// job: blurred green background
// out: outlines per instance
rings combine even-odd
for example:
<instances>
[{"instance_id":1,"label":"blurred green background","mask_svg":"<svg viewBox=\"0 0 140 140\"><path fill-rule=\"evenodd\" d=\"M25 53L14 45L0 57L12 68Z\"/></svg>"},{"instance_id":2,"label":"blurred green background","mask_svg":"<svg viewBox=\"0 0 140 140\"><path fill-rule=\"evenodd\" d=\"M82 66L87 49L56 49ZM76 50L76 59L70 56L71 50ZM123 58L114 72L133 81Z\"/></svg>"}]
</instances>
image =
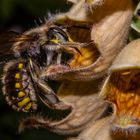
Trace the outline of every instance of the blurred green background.
<instances>
[{"instance_id":1,"label":"blurred green background","mask_svg":"<svg viewBox=\"0 0 140 140\"><path fill-rule=\"evenodd\" d=\"M39 23L39 18L43 20L45 16L46 18L48 12L55 14L59 12L66 12L70 5L66 4L66 1L62 0L0 0L0 32L3 32L11 30L19 32L22 32L31 28L36 27L35 22ZM36 140L42 139L47 140L61 140L65 138L66 137L55 135L57 134L51 133L46 129L29 129L25 130L22 134L19 135L17 131L18 127L19 121L27 115L23 113L19 113L11 109L7 104L3 97L1 91L0 98L0 139L3 140L16 140L14 139L21 140L31 140L29 139ZM49 110L45 111L45 107L42 109L44 113L42 114L44 115L48 114ZM3 65L0 65L0 71L2 74L2 71ZM54 115L58 115L57 113Z\"/></svg>"}]
</instances>

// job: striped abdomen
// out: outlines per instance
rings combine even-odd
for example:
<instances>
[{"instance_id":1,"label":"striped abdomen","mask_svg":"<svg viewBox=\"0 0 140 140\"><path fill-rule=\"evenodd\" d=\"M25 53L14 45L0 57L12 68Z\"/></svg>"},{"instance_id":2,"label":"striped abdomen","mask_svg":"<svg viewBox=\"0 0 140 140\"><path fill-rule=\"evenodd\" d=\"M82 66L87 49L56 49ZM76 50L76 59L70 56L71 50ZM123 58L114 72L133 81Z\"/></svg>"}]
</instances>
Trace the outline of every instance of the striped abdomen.
<instances>
[{"instance_id":1,"label":"striped abdomen","mask_svg":"<svg viewBox=\"0 0 140 140\"><path fill-rule=\"evenodd\" d=\"M4 68L4 75L2 79L3 79L3 93L8 104L14 109L18 111L28 112L33 111L37 109L36 98L36 96L34 88L29 74L27 69L27 65L25 62L21 61L12 61L8 63L7 63L5 67Z\"/></svg>"}]
</instances>

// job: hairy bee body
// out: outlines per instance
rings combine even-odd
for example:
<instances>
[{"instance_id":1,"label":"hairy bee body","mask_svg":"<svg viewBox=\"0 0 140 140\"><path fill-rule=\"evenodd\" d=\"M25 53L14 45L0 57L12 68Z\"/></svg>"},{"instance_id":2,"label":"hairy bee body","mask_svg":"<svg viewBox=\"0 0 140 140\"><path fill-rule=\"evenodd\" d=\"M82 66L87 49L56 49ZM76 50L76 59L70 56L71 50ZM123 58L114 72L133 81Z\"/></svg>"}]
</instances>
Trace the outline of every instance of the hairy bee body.
<instances>
[{"instance_id":1,"label":"hairy bee body","mask_svg":"<svg viewBox=\"0 0 140 140\"><path fill-rule=\"evenodd\" d=\"M4 68L4 75L2 79L3 83L3 93L8 104L14 109L18 111L20 111L27 112L36 110L37 108L36 99L37 101L35 91L32 83L31 78L28 72L27 65L27 63L23 61L12 61L8 63L7 63L5 67Z\"/></svg>"},{"instance_id":2,"label":"hairy bee body","mask_svg":"<svg viewBox=\"0 0 140 140\"><path fill-rule=\"evenodd\" d=\"M2 79L3 81L3 93L8 104L14 109L18 111L25 112L29 112L37 110L37 97L39 97L44 104L50 108L63 110L67 109L71 109L71 106L64 103L59 99L51 87L49 86L48 81L49 78L48 73L54 72L54 70L47 71L51 66L58 67L58 72L61 71L61 72L66 71L71 69L69 65L69 61L73 57L74 53L80 53L78 48L81 43L77 43L72 40L64 27L57 25L52 21L48 21L47 23L37 28L35 28L21 34L19 33L12 32L0 34L0 47L3 49L0 49L0 55L11 55L17 60L7 63L4 67L4 75ZM63 58L67 54L71 54L69 60L64 61Z\"/></svg>"}]
</instances>

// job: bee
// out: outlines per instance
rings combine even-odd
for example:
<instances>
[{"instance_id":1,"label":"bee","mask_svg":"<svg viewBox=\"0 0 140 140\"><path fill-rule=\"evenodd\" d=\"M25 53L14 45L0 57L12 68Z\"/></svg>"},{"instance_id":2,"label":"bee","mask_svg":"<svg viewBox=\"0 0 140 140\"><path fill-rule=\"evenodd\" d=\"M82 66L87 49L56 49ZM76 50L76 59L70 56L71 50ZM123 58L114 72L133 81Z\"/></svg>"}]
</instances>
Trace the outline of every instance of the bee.
<instances>
[{"instance_id":1,"label":"bee","mask_svg":"<svg viewBox=\"0 0 140 140\"><path fill-rule=\"evenodd\" d=\"M52 22L48 21L48 22L41 26L37 28L32 29L26 32L21 34L13 32L4 33L0 35L0 56L4 55L13 54L15 60L9 62L5 64L4 69L4 73L2 77L3 89L3 93L8 104L14 109L18 111L25 112L29 112L37 110L37 95L41 99L44 104L53 109L69 109L72 107L66 104L59 99L51 87L46 83L46 78L42 77L42 73L51 65L61 66L68 68L68 66L62 62L62 51L72 53L76 52L80 53L81 52L77 49L78 43L73 42L69 35L63 27L57 25Z\"/></svg>"}]
</instances>

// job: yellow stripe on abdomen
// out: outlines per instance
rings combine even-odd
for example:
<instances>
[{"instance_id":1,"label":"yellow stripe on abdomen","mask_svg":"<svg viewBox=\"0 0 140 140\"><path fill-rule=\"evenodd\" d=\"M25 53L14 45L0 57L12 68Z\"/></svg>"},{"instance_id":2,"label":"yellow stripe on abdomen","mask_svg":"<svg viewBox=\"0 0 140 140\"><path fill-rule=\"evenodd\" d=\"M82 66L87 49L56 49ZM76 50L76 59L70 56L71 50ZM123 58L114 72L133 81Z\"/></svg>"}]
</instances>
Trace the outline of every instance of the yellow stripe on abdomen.
<instances>
[{"instance_id":1,"label":"yellow stripe on abdomen","mask_svg":"<svg viewBox=\"0 0 140 140\"><path fill-rule=\"evenodd\" d=\"M18 103L18 106L21 107L25 106L30 100L30 98L28 97L22 100L22 101Z\"/></svg>"}]
</instances>

